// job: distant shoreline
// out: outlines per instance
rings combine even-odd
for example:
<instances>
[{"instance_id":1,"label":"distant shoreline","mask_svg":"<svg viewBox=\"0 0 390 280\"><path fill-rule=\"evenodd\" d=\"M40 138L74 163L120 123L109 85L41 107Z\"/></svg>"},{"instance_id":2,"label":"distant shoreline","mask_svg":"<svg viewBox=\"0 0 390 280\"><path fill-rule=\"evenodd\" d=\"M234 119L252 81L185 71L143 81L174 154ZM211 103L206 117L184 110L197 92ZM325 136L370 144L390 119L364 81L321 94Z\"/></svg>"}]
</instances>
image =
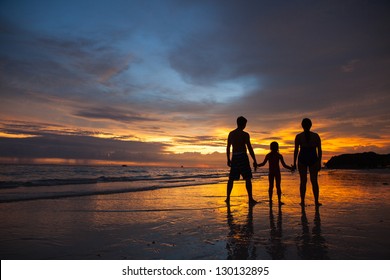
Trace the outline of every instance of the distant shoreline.
<instances>
[{"instance_id":1,"label":"distant shoreline","mask_svg":"<svg viewBox=\"0 0 390 280\"><path fill-rule=\"evenodd\" d=\"M365 152L363 153L348 154L344 154L337 156L333 156L329 161L324 164L327 169L351 169L355 170L366 169L386 169L390 168L390 154L377 154L373 152Z\"/></svg>"}]
</instances>

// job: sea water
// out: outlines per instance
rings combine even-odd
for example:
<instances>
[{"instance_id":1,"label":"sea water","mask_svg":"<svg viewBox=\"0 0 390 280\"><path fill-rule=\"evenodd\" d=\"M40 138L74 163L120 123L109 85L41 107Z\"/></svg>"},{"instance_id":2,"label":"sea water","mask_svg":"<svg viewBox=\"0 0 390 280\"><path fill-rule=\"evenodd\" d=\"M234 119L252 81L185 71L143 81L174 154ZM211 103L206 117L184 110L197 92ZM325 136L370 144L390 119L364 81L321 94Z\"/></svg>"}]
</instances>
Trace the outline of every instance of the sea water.
<instances>
[{"instance_id":1,"label":"sea water","mask_svg":"<svg viewBox=\"0 0 390 280\"><path fill-rule=\"evenodd\" d=\"M194 185L214 184L226 180L228 175L228 168L223 168L219 169L213 168L209 169L203 168L188 168L125 166L82 166L60 165L0 165L0 202L7 202L48 198L55 198L105 194L121 193L139 191L146 191L160 188L189 186Z\"/></svg>"},{"instance_id":2,"label":"sea water","mask_svg":"<svg viewBox=\"0 0 390 280\"><path fill-rule=\"evenodd\" d=\"M12 202L28 200L85 196L143 191L149 191L162 188L172 188L210 184L214 184L228 180L229 168L203 168L128 166L105 166L39 165L0 165L0 202ZM388 184L389 168L380 170L322 170L320 174L327 174L337 181L339 177L344 181L351 177L367 182L371 185L380 184ZM266 177L268 172L267 168L262 168L253 173L254 180ZM355 185L351 181L351 186Z\"/></svg>"}]
</instances>

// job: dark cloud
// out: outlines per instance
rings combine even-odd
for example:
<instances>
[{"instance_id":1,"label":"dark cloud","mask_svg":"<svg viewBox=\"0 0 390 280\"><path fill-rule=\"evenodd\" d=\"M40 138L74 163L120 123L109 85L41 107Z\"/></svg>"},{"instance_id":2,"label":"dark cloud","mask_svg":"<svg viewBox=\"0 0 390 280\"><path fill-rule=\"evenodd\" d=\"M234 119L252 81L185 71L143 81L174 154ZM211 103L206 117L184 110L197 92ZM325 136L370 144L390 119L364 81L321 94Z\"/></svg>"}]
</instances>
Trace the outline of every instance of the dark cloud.
<instances>
[{"instance_id":1,"label":"dark cloud","mask_svg":"<svg viewBox=\"0 0 390 280\"><path fill-rule=\"evenodd\" d=\"M50 135L62 135L81 136L85 136L104 135L108 137L114 137L114 135L103 131L93 130L85 130L78 128L69 128L69 127L52 123L29 122L25 121L12 121L0 121L0 132L11 135L25 135L40 136L42 137Z\"/></svg>"},{"instance_id":2,"label":"dark cloud","mask_svg":"<svg viewBox=\"0 0 390 280\"><path fill-rule=\"evenodd\" d=\"M86 118L95 119L100 119L109 120L128 123L139 121L156 121L156 119L150 118L145 117L138 113L127 110L106 106L96 108L88 108L80 110L73 115Z\"/></svg>"},{"instance_id":3,"label":"dark cloud","mask_svg":"<svg viewBox=\"0 0 390 280\"><path fill-rule=\"evenodd\" d=\"M16 91L28 96L32 91L44 98L63 97L67 99L86 100L93 96L95 100L106 98L107 86L114 79L120 76L122 72L127 70L129 66L133 61L131 54L123 52L113 46L111 38L102 40L73 36L62 37L41 32L28 30L21 27L8 28L6 34L1 34L2 42L0 49L0 62L1 80L3 87L7 87L8 91L2 91L1 95Z\"/></svg>"},{"instance_id":4,"label":"dark cloud","mask_svg":"<svg viewBox=\"0 0 390 280\"><path fill-rule=\"evenodd\" d=\"M218 26L188 39L170 55L171 65L188 80L198 84L215 84L240 77L252 77L258 80L258 87L246 92L246 97L236 101L228 111L257 111L267 114L288 112L296 114L302 112L315 112L339 104L347 104L358 99L386 95L390 87L386 77L390 72L390 54L388 50L390 46L390 21L388 16L389 6L385 1L374 2L358 1L351 2L339 1L285 1L272 4L261 1L247 1L243 3L228 1L218 8Z\"/></svg>"},{"instance_id":5,"label":"dark cloud","mask_svg":"<svg viewBox=\"0 0 390 280\"><path fill-rule=\"evenodd\" d=\"M220 147L226 145L226 139L224 138L222 139L218 137L214 136L194 136L176 135L174 139L176 140L174 141L180 144L199 145L211 146Z\"/></svg>"},{"instance_id":6,"label":"dark cloud","mask_svg":"<svg viewBox=\"0 0 390 280\"><path fill-rule=\"evenodd\" d=\"M153 161L158 154L163 152L165 145L160 143L148 143L133 141L123 141L112 139L105 139L88 136L60 135L51 134L53 135L38 136L36 137L16 139L18 138L0 138L0 158L51 158L74 159L96 160L117 161L133 161L144 162Z\"/></svg>"},{"instance_id":7,"label":"dark cloud","mask_svg":"<svg viewBox=\"0 0 390 280\"><path fill-rule=\"evenodd\" d=\"M221 166L225 161L225 154L216 153L210 154L202 154L196 151L177 154L165 151L170 145L170 143L131 141L125 139L135 135L127 135L117 136L101 131L74 130L58 125L53 125L49 123L39 123L16 121L0 122L0 132L8 134L8 138L0 137L0 162L9 162L30 163L40 159L58 159L69 160L83 164L89 164L97 161L102 162L135 162L148 164L152 163L156 164L158 163L168 165L183 166ZM206 145L211 146L216 145L216 141L223 141L213 136L201 136L193 137L182 135L175 138L179 144L183 144ZM13 133L15 135L34 135L33 137L23 138L12 138ZM105 134L108 138L97 138L96 133L100 136Z\"/></svg>"},{"instance_id":8,"label":"dark cloud","mask_svg":"<svg viewBox=\"0 0 390 280\"><path fill-rule=\"evenodd\" d=\"M169 144L164 143L150 143L138 141L132 141L116 139L104 139L91 136L69 135L51 134L43 133L39 136L27 138L6 138L0 137L0 161L8 163L10 158L14 162L24 163L35 162L40 159L55 159L72 160L72 162L85 163L83 164L93 163L97 161L110 163L115 162L136 162L140 164L148 164L152 163L179 166L221 166L221 162L225 162L225 154L218 153L208 154L202 154L198 152L187 152L179 154L171 153L165 151Z\"/></svg>"}]
</instances>

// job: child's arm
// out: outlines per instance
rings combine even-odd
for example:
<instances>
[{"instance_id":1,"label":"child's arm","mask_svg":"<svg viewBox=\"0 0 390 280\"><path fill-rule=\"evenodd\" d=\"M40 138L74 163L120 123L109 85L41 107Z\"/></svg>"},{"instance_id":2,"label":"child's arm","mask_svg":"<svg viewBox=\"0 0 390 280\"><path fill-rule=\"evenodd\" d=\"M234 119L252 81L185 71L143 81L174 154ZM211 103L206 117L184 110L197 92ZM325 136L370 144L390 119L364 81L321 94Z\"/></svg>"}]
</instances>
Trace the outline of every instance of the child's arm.
<instances>
[{"instance_id":1,"label":"child's arm","mask_svg":"<svg viewBox=\"0 0 390 280\"><path fill-rule=\"evenodd\" d=\"M289 166L285 163L282 155L280 155L280 160L282 164L283 167L292 171L295 169L291 166Z\"/></svg>"},{"instance_id":2,"label":"child's arm","mask_svg":"<svg viewBox=\"0 0 390 280\"><path fill-rule=\"evenodd\" d=\"M264 166L265 163L264 162L259 164L257 163L253 163L254 169L256 172L257 170L257 168L263 166Z\"/></svg>"},{"instance_id":3,"label":"child's arm","mask_svg":"<svg viewBox=\"0 0 390 280\"><path fill-rule=\"evenodd\" d=\"M259 164L257 164L257 167L261 167L265 165L269 159L268 156L269 155L266 155L263 162Z\"/></svg>"}]
</instances>

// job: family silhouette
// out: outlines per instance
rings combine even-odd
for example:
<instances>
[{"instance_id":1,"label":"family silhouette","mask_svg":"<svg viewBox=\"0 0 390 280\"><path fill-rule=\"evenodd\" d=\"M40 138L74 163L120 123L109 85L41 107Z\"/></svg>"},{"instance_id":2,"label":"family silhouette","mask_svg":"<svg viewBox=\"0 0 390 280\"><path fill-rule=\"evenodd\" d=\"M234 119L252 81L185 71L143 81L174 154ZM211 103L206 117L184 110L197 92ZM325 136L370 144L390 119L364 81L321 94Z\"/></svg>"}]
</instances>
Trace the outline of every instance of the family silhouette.
<instances>
[{"instance_id":1,"label":"family silhouette","mask_svg":"<svg viewBox=\"0 0 390 280\"><path fill-rule=\"evenodd\" d=\"M321 169L322 149L320 136L316 133L310 131L312 124L311 120L307 118L303 119L301 124L303 131L295 136L294 163L291 167L285 163L283 157L279 152L279 144L273 141L270 145L271 152L266 155L262 163L257 164L256 157L251 144L249 133L244 131L248 120L242 116L237 118L237 128L229 133L227 141L227 147L226 151L227 157L227 164L230 168L229 178L227 185L227 192L226 203L230 204L230 197L233 187L234 181L239 180L241 176L246 182L246 188L248 195L248 200L251 205L258 203L253 197L252 188L252 172L247 151L252 159L255 170L259 167L264 166L268 161L269 167L269 187L268 191L270 204L272 204L273 189L275 182L278 198L278 204L283 205L281 198L282 193L281 188L281 181L280 162L283 167L292 171L298 169L300 177L300 196L301 198L300 205L305 207L305 200L307 180L307 173L309 169L311 183L316 206L322 205L319 201L319 194L318 173ZM231 146L232 148L232 157L231 154Z\"/></svg>"},{"instance_id":2,"label":"family silhouette","mask_svg":"<svg viewBox=\"0 0 390 280\"><path fill-rule=\"evenodd\" d=\"M302 233L295 239L298 255L304 259L328 259L326 242L321 233L321 221L318 207L322 205L319 201L319 194L318 173L321 168L322 150L320 137L317 133L310 131L312 124L311 120L306 118L301 121L303 132L297 134L294 143L294 161L291 166L287 165L279 151L279 143L274 141L270 145L270 151L261 163L257 164L256 157L250 139L249 133L244 131L248 120L241 116L237 120L237 128L229 133L227 141L227 165L231 168L227 185L227 196L225 201L227 205L227 221L229 228L226 247L228 259L256 259L258 255L258 248L262 243L256 240L253 219L253 208L257 201L253 198L252 187L252 171L249 159L248 152L253 161L254 170L268 164L268 176L269 186L268 190L269 200L269 208L270 235L269 242L266 246L266 251L272 259L285 259L287 245L283 243L282 216L281 206L285 204L282 200L281 177L281 165L292 172L298 169L300 177L299 191L300 195ZM234 182L242 177L245 181L248 197L248 213L244 222L238 223L230 207L230 197ZM315 210L314 225L311 233L305 210L305 200L308 170L309 171L315 202ZM274 185L275 185L278 198L278 212L275 220L272 203Z\"/></svg>"}]
</instances>

